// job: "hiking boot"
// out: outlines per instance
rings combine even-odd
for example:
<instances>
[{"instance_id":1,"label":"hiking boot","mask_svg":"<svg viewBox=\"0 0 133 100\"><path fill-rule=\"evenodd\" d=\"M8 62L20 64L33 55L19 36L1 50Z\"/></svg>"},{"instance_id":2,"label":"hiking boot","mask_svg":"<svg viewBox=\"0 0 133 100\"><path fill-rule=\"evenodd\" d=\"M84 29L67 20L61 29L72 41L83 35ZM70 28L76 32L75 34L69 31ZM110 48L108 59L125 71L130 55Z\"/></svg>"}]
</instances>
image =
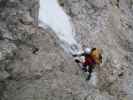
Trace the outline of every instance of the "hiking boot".
<instances>
[{"instance_id":1,"label":"hiking boot","mask_svg":"<svg viewBox=\"0 0 133 100\"><path fill-rule=\"evenodd\" d=\"M86 80L90 80L91 76L90 72L88 76L86 79Z\"/></svg>"}]
</instances>

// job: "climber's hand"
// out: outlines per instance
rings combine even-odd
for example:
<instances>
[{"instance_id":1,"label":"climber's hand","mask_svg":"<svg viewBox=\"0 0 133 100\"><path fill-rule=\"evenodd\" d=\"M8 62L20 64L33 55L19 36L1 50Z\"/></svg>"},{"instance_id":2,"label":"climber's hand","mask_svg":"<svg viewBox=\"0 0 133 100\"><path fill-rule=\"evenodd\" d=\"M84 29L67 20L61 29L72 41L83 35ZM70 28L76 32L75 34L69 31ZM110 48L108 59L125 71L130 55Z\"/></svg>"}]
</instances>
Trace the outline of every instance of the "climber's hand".
<instances>
[{"instance_id":1,"label":"climber's hand","mask_svg":"<svg viewBox=\"0 0 133 100\"><path fill-rule=\"evenodd\" d=\"M75 60L76 63L80 63L80 60L76 59Z\"/></svg>"},{"instance_id":2,"label":"climber's hand","mask_svg":"<svg viewBox=\"0 0 133 100\"><path fill-rule=\"evenodd\" d=\"M78 56L75 54L71 56L76 57Z\"/></svg>"}]
</instances>

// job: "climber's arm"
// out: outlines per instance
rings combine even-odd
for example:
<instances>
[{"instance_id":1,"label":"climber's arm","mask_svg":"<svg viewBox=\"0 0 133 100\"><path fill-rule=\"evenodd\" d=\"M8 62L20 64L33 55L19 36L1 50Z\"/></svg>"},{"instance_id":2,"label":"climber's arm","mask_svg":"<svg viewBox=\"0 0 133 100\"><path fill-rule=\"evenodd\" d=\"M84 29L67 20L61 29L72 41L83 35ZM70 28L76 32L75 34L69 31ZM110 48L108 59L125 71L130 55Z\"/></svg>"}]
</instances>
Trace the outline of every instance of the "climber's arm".
<instances>
[{"instance_id":1,"label":"climber's arm","mask_svg":"<svg viewBox=\"0 0 133 100\"><path fill-rule=\"evenodd\" d=\"M81 53L72 55L74 57L78 57L85 56L85 53Z\"/></svg>"}]
</instances>

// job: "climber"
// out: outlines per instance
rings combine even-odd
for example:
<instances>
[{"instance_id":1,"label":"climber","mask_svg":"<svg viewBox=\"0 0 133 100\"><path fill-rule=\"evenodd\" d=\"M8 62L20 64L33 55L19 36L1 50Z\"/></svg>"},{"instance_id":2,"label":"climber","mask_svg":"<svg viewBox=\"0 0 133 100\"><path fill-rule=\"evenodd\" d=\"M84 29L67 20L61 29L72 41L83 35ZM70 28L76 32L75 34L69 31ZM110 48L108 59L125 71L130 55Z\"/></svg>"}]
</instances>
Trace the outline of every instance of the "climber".
<instances>
[{"instance_id":1,"label":"climber","mask_svg":"<svg viewBox=\"0 0 133 100\"><path fill-rule=\"evenodd\" d=\"M98 48L91 48L93 49L89 48L85 48L83 52L83 53L78 54L74 54L73 57L79 57L84 56L85 57L85 61L83 62L77 59L75 59L75 62L80 63L81 63L83 67L82 68L83 71L87 72L88 70L89 74L86 80L89 80L91 76L91 74L93 71L94 67L96 64L99 65L102 63L102 59L101 50Z\"/></svg>"}]
</instances>

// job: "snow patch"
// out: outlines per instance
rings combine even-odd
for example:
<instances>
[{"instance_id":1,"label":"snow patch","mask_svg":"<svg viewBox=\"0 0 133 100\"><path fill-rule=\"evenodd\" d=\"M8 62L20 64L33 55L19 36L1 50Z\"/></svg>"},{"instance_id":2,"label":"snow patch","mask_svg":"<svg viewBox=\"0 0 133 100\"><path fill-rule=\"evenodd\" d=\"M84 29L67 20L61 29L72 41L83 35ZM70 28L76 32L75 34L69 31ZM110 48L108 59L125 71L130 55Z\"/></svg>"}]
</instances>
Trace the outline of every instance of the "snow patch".
<instances>
[{"instance_id":1,"label":"snow patch","mask_svg":"<svg viewBox=\"0 0 133 100\"><path fill-rule=\"evenodd\" d=\"M56 0L40 0L39 18L39 26L40 26L44 28L47 26L45 25L47 25L53 29L61 41L61 43L60 43L63 48L68 51L69 50L71 52L78 51L79 47L79 46L75 39L75 31L70 19L70 18L64 11L58 3L58 1Z\"/></svg>"}]
</instances>

